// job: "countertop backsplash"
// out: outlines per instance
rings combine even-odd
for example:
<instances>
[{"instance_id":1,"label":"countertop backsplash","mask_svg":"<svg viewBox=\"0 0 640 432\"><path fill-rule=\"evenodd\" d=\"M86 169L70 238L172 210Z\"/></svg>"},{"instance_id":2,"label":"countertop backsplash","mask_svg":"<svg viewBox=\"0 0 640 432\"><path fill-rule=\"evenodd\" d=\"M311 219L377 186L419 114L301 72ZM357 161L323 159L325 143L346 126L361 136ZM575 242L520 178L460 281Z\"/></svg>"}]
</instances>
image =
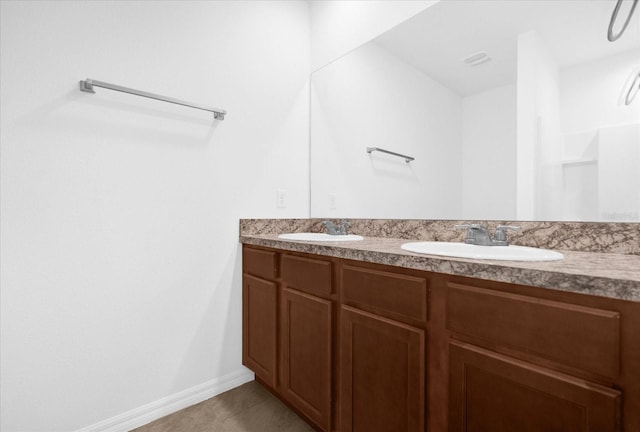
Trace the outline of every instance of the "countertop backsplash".
<instances>
[{"instance_id":1,"label":"countertop backsplash","mask_svg":"<svg viewBox=\"0 0 640 432\"><path fill-rule=\"evenodd\" d=\"M335 222L347 220L350 224L349 233L370 237L392 238L421 241L442 241L463 242L466 230L453 227L459 224L480 223L493 232L498 225L512 225L521 227L520 231L508 231L510 244L551 249L573 251L640 255L640 223L571 222L495 221L417 220L406 219L328 219ZM298 232L323 232L322 219L240 219L240 236L275 234Z\"/></svg>"}]
</instances>

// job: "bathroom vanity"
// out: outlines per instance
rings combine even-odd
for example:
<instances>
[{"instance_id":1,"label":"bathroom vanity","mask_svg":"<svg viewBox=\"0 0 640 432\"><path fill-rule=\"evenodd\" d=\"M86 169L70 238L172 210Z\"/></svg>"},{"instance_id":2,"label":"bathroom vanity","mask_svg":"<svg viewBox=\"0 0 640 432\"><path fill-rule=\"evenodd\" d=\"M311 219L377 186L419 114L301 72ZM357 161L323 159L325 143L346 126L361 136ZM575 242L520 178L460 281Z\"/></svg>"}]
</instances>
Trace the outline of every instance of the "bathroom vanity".
<instances>
[{"instance_id":1,"label":"bathroom vanity","mask_svg":"<svg viewBox=\"0 0 640 432\"><path fill-rule=\"evenodd\" d=\"M283 241L271 234L240 234L243 245L243 363L255 372L255 378L305 418L314 428L324 431L640 431L640 256L566 251L566 260L550 263L497 262L414 255L400 249L403 239L366 237L364 241L335 244Z\"/></svg>"}]
</instances>

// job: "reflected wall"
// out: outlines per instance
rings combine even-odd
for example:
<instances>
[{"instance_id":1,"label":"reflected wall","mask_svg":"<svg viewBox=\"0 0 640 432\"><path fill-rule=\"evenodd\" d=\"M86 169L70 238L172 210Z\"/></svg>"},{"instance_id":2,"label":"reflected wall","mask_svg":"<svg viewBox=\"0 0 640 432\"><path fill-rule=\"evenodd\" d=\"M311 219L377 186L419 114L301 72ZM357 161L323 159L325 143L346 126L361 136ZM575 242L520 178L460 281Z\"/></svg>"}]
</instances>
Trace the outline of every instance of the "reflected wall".
<instances>
[{"instance_id":1,"label":"reflected wall","mask_svg":"<svg viewBox=\"0 0 640 432\"><path fill-rule=\"evenodd\" d=\"M640 100L627 106L623 98L640 66L640 25L636 15L624 36L614 44L605 40L611 2L571 1L544 2L442 1L312 74L311 92L311 217L533 220L640 221ZM367 153L367 147L379 147L416 158L412 162L380 152ZM465 63L465 59L484 52L488 59L473 64Z\"/></svg>"}]
</instances>

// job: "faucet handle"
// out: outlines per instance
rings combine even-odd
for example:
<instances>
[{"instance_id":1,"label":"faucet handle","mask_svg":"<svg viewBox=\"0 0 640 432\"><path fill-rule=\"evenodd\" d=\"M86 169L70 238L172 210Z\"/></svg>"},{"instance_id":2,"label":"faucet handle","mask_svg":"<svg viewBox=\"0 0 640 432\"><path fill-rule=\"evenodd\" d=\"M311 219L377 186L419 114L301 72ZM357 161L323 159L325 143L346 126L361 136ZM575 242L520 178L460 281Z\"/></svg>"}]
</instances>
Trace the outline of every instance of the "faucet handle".
<instances>
[{"instance_id":1,"label":"faucet handle","mask_svg":"<svg viewBox=\"0 0 640 432\"><path fill-rule=\"evenodd\" d=\"M351 225L350 222L344 221L336 224L336 223L327 220L322 222L322 224L326 230L329 235L346 235L349 227Z\"/></svg>"},{"instance_id":2,"label":"faucet handle","mask_svg":"<svg viewBox=\"0 0 640 432\"><path fill-rule=\"evenodd\" d=\"M338 233L338 227L331 221L326 220L328 221L324 221L321 223L325 228L328 234L333 235L339 234Z\"/></svg>"},{"instance_id":3,"label":"faucet handle","mask_svg":"<svg viewBox=\"0 0 640 432\"><path fill-rule=\"evenodd\" d=\"M496 227L496 231L499 231L506 232L507 230L511 230L516 231L521 229L522 228L518 226L504 225L499 225Z\"/></svg>"},{"instance_id":4,"label":"faucet handle","mask_svg":"<svg viewBox=\"0 0 640 432\"><path fill-rule=\"evenodd\" d=\"M480 224L459 224L454 226L455 228L462 229L466 229L465 243L470 244L478 244L478 237L486 237L488 242L489 235L486 229Z\"/></svg>"},{"instance_id":5,"label":"faucet handle","mask_svg":"<svg viewBox=\"0 0 640 432\"><path fill-rule=\"evenodd\" d=\"M347 221L342 221L339 225L339 230L340 234L347 235L348 233L348 229L351 225L351 223Z\"/></svg>"},{"instance_id":6,"label":"faucet handle","mask_svg":"<svg viewBox=\"0 0 640 432\"><path fill-rule=\"evenodd\" d=\"M522 229L518 226L502 225L497 225L494 237L495 241L499 241L506 242L507 240L507 236L506 231L508 230L512 230L514 231Z\"/></svg>"}]
</instances>

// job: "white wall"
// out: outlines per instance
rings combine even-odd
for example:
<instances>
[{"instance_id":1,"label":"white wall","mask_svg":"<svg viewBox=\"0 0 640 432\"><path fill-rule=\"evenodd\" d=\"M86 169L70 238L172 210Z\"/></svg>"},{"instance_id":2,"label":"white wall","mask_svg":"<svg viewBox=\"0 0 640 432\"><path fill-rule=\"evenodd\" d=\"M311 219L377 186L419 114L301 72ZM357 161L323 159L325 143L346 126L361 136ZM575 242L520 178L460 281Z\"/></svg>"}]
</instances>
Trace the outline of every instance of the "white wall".
<instances>
[{"instance_id":1,"label":"white wall","mask_svg":"<svg viewBox=\"0 0 640 432\"><path fill-rule=\"evenodd\" d=\"M345 0L335 1L311 0L311 44L313 48L311 54L311 66L314 71L383 33L398 24L436 3L439 0L389 0L385 1Z\"/></svg>"},{"instance_id":2,"label":"white wall","mask_svg":"<svg viewBox=\"0 0 640 432\"><path fill-rule=\"evenodd\" d=\"M461 181L462 101L458 95L371 42L314 73L312 80L311 213L314 217L397 218L450 218L461 212ZM376 152L370 155L366 153L366 147L379 147L415 157L415 161L407 163L401 158ZM333 209L331 196L336 196Z\"/></svg>"},{"instance_id":3,"label":"white wall","mask_svg":"<svg viewBox=\"0 0 640 432\"><path fill-rule=\"evenodd\" d=\"M565 166L565 190L575 194L579 192L592 197L587 208L573 205L578 219L595 219L609 221L640 221L640 172L637 168L640 164L640 136L638 132L640 125L640 104L637 100L627 106L623 101L633 78L640 70L640 49L633 49L625 52L561 69L560 73L561 89L561 111L563 131L567 134L564 152L570 159L576 148L586 149L580 157L593 157L594 163ZM569 171L575 178L582 179L590 174L595 180L574 185L567 185ZM565 208L570 208L565 202Z\"/></svg>"},{"instance_id":4,"label":"white wall","mask_svg":"<svg viewBox=\"0 0 640 432\"><path fill-rule=\"evenodd\" d=\"M178 409L185 393L194 402L252 377L241 365L241 298L238 217L308 217L308 131L309 11L307 2L146 2L1 2L1 7L1 208L2 432L11 432L87 430L121 430L158 415L167 403ZM209 113L100 89L94 95L78 91L78 81L87 77L228 109L227 120L215 123ZM277 188L287 190L288 209L275 208Z\"/></svg>"},{"instance_id":5,"label":"white wall","mask_svg":"<svg viewBox=\"0 0 640 432\"><path fill-rule=\"evenodd\" d=\"M560 70L561 94L561 113L563 129L566 134L594 131L596 128L630 124L640 124L640 99L629 105L624 105L624 98L630 85L630 81L640 70L640 49L634 49L622 53L569 67Z\"/></svg>"},{"instance_id":6,"label":"white wall","mask_svg":"<svg viewBox=\"0 0 640 432\"><path fill-rule=\"evenodd\" d=\"M640 222L640 169L640 123L623 126L602 127L599 132L599 144L597 165L598 169L598 178L599 216L601 220L618 221Z\"/></svg>"},{"instance_id":7,"label":"white wall","mask_svg":"<svg viewBox=\"0 0 640 432\"><path fill-rule=\"evenodd\" d=\"M563 157L564 139L562 132L561 103L560 98L561 93L559 68L548 50L547 46L540 40L537 48L536 91L536 116L537 120L536 139L538 165L536 175L536 205L535 214L536 220L562 220L562 167L560 163Z\"/></svg>"},{"instance_id":8,"label":"white wall","mask_svg":"<svg viewBox=\"0 0 640 432\"><path fill-rule=\"evenodd\" d=\"M488 220L497 219L516 219L516 144L517 138L516 87L513 83L464 98L462 102L463 116L462 166L462 219Z\"/></svg>"},{"instance_id":9,"label":"white wall","mask_svg":"<svg viewBox=\"0 0 640 432\"><path fill-rule=\"evenodd\" d=\"M517 219L522 220L562 220L562 168L560 164L564 147L561 124L560 109L560 81L558 67L544 42L534 30L519 36L518 41L517 122Z\"/></svg>"},{"instance_id":10,"label":"white wall","mask_svg":"<svg viewBox=\"0 0 640 432\"><path fill-rule=\"evenodd\" d=\"M535 176L537 168L536 163L536 129L537 125L535 100L536 96L536 87L533 83L536 79L536 58L535 54L536 50L537 35L533 32L518 36L517 81L517 153L516 157L517 163L517 220L534 220L535 212Z\"/></svg>"}]
</instances>

